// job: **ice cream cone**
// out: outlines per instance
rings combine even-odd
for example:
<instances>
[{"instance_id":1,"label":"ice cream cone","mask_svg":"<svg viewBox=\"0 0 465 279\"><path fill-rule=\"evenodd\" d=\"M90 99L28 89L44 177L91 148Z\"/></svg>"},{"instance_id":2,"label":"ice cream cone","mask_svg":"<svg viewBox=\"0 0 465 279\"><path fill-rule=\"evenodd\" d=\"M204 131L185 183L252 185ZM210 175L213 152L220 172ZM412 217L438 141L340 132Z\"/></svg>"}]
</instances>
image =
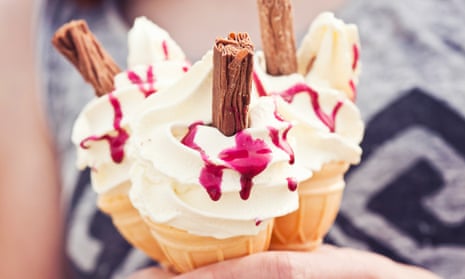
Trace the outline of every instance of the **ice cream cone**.
<instances>
[{"instance_id":1,"label":"ice cream cone","mask_svg":"<svg viewBox=\"0 0 465 279\"><path fill-rule=\"evenodd\" d=\"M98 198L98 207L112 218L113 223L124 238L132 245L142 251L152 259L167 267L167 260L157 242L151 234L150 230L143 220L138 211L131 204L127 191L129 187L129 182L128 182L119 186L108 193L100 194Z\"/></svg>"},{"instance_id":2,"label":"ice cream cone","mask_svg":"<svg viewBox=\"0 0 465 279\"><path fill-rule=\"evenodd\" d=\"M232 237L225 239L218 239L211 237L192 235L185 231L165 225L157 224L147 219L145 220L149 225L152 233L157 239L159 244L173 268L175 270L182 273L187 272L202 266L230 259L240 257L267 250L269 246L273 224L272 220L258 235Z\"/></svg>"},{"instance_id":3,"label":"ice cream cone","mask_svg":"<svg viewBox=\"0 0 465 279\"><path fill-rule=\"evenodd\" d=\"M348 168L348 164L344 162L334 162L325 165L309 179L300 183L298 187L299 195L299 209L296 211L284 216L276 218L270 248L273 250L293 250L308 251L317 248L332 225L339 210L343 191L345 184L343 177Z\"/></svg>"}]
</instances>

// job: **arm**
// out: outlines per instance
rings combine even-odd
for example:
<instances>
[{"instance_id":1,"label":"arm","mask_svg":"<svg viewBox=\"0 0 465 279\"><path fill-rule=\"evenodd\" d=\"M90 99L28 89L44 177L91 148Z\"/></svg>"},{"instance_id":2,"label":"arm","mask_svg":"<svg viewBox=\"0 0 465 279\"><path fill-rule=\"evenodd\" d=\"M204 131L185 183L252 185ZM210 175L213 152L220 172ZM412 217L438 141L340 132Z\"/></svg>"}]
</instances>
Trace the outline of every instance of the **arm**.
<instances>
[{"instance_id":1,"label":"arm","mask_svg":"<svg viewBox=\"0 0 465 279\"><path fill-rule=\"evenodd\" d=\"M59 272L61 265L60 259L61 233L58 178L55 169L55 158L42 111L40 107L35 69L35 41L33 35L33 10L35 1L16 1L0 0L0 32L4 39L0 45L0 60L2 64L0 71L0 126L2 130L0 138L0 229L0 278L61 278Z\"/></svg>"}]
</instances>

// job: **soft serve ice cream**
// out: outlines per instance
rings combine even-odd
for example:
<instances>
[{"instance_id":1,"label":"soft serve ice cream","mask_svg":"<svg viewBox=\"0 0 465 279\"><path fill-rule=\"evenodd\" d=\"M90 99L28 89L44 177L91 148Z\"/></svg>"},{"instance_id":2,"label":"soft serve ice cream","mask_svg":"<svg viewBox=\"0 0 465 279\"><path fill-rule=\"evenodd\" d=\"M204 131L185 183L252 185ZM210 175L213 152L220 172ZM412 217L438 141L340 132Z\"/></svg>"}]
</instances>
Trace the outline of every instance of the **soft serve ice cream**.
<instances>
[{"instance_id":1,"label":"soft serve ice cream","mask_svg":"<svg viewBox=\"0 0 465 279\"><path fill-rule=\"evenodd\" d=\"M298 51L298 57L299 72L294 74L277 76L273 76L266 73L263 55L257 55L254 79L257 96L275 96L280 104L279 111L283 118L294 123L295 127L289 132L297 139L296 156L296 163L300 164L313 171L319 171L324 164L341 161L350 164L356 164L360 161L361 151L359 145L363 136L364 126L358 109L353 102L360 65L358 60L359 52L358 34L355 26L345 24L330 13L323 13L313 22Z\"/></svg>"},{"instance_id":2,"label":"soft serve ice cream","mask_svg":"<svg viewBox=\"0 0 465 279\"><path fill-rule=\"evenodd\" d=\"M133 27L128 33L128 70L122 72L94 37L83 21L69 23L58 31L54 41L59 48L76 66L83 75L84 79L94 85L97 97L85 106L76 121L73 129L72 140L77 149L77 163L80 168L90 167L91 171L91 184L98 195L97 206L112 218L113 223L120 233L127 241L163 266L167 265L166 257L136 209L131 204L128 194L131 184L129 172L134 160L131 151L132 131L129 124L138 113L143 103L150 97L179 80L188 70L190 66L185 60L185 56L179 47L164 30L142 17L136 19ZM79 46L70 50L69 46Z\"/></svg>"},{"instance_id":3,"label":"soft serve ice cream","mask_svg":"<svg viewBox=\"0 0 465 279\"><path fill-rule=\"evenodd\" d=\"M297 54L298 72L304 76L307 84L329 87L342 91L352 100L354 101L356 97L356 88L361 67L359 62L360 50L360 45L357 26L353 24L345 24L342 20L335 18L334 13L326 12L319 15L312 23L307 33L304 37Z\"/></svg>"},{"instance_id":4,"label":"soft serve ice cream","mask_svg":"<svg viewBox=\"0 0 465 279\"><path fill-rule=\"evenodd\" d=\"M310 172L295 166L291 139L287 134L292 125L277 115L276 103L273 98L260 98L250 105L249 114L250 126L231 137L224 136L217 128L211 126L211 86L212 56L209 52L174 86L151 98L152 104L135 125L135 143L139 158L132 172L133 186L130 195L135 207L152 221L174 227L196 235L207 236L221 239L234 237L240 235L253 235L264 229L274 217L284 215L297 209L298 205L297 182L310 177Z\"/></svg>"},{"instance_id":5,"label":"soft serve ice cream","mask_svg":"<svg viewBox=\"0 0 465 279\"><path fill-rule=\"evenodd\" d=\"M312 23L297 53L285 52L286 48L276 49L270 47L282 42L275 36L269 36L268 17L274 14L268 10L267 2L261 1L261 15L269 15L261 19L262 31L262 40L264 40L264 52L257 55L254 77L255 92L258 98L273 96L278 104L278 112L282 118L294 124L288 135L296 139L295 157L297 165L313 172L312 177L299 183L299 209L285 216L276 218L271 243L271 249L286 250L312 250L319 246L333 223L338 212L345 184L344 175L350 165L359 163L362 151L359 145L363 137L364 127L359 111L354 103L356 95L356 87L360 70L359 53L360 47L356 25L346 24L329 13L322 13ZM296 63L287 63L286 69L277 71L272 66L285 64L288 60ZM282 33L281 28L272 25L271 29ZM283 45L293 45L293 36L288 41ZM293 30L287 29L285 33L292 34ZM290 18L289 13L283 17Z\"/></svg>"},{"instance_id":6,"label":"soft serve ice cream","mask_svg":"<svg viewBox=\"0 0 465 279\"><path fill-rule=\"evenodd\" d=\"M133 161L128 151L131 131L128 124L139 110L140 105L151 95L174 83L188 71L189 66L183 53L179 47L166 32L145 18L137 18L128 36L129 52L128 63L129 69L116 75L114 83L115 90L93 100L85 106L76 121L73 129L72 140L77 148L77 163L80 168L91 167L92 185L97 193L103 193L129 180L129 169Z\"/></svg>"},{"instance_id":7,"label":"soft serve ice cream","mask_svg":"<svg viewBox=\"0 0 465 279\"><path fill-rule=\"evenodd\" d=\"M143 230L146 238L133 241L147 252L156 246L152 259L166 259L179 271L184 272L201 265L268 249L272 227L280 217L294 212L301 207L299 183L313 180L311 176L333 162L356 164L360 159L361 150L359 146L363 133L363 127L358 110L353 103L360 65L357 29L334 18L333 14L325 13L316 19L304 40L297 56L298 73L281 76L272 76L266 73L263 55L258 55L253 73L254 91L245 126L231 136L225 136L216 125L216 117L212 117L212 79L216 52L207 54L192 67L186 62L183 52L165 31L144 18L138 18L129 34L128 70L116 75L108 93L92 100L82 111L75 123L72 139L77 148L79 168L90 167L92 184L99 197L109 197L105 211L111 214L114 222L126 227L138 225L138 229L125 228L120 230L128 239L138 237ZM98 85L99 77L91 76L97 71L86 71L93 73L84 76ZM107 59L100 57L92 60L98 66ZM111 71L105 76L105 80L114 73L115 67L108 67ZM236 55L243 58L247 54L240 50ZM68 44L61 44L66 54ZM242 69L231 74L240 76ZM205 252L210 244L214 251ZM129 210L121 196L128 200ZM237 110L234 104L227 109ZM60 39L71 37L65 34ZM143 217L146 223L140 226ZM131 212L129 223L127 212ZM258 236L255 240L248 236Z\"/></svg>"}]
</instances>

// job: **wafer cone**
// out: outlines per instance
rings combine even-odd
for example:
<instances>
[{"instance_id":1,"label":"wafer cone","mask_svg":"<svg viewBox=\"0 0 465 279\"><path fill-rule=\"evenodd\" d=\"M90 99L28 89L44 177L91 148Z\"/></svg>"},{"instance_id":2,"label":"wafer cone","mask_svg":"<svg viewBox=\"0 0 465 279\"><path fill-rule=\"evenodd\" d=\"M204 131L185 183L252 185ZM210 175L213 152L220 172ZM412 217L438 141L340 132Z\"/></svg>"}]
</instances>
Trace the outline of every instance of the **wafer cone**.
<instances>
[{"instance_id":1,"label":"wafer cone","mask_svg":"<svg viewBox=\"0 0 465 279\"><path fill-rule=\"evenodd\" d=\"M284 216L276 218L270 248L273 250L293 250L308 251L317 248L321 243L323 238L329 230L333 223L339 210L345 183L343 177L348 168L348 164L341 162L334 162L325 165L309 179L300 183L298 187L299 195L299 209L296 211Z\"/></svg>"},{"instance_id":2,"label":"wafer cone","mask_svg":"<svg viewBox=\"0 0 465 279\"><path fill-rule=\"evenodd\" d=\"M119 186L108 193L100 194L98 198L98 207L112 218L113 223L124 238L132 245L142 251L152 259L158 262L165 267L167 267L167 260L157 242L150 232L150 230L143 220L139 213L132 205L129 198L127 190L129 189L130 183L128 182Z\"/></svg>"},{"instance_id":3,"label":"wafer cone","mask_svg":"<svg viewBox=\"0 0 465 279\"><path fill-rule=\"evenodd\" d=\"M192 235L185 231L165 225L157 224L147 219L145 220L149 225L152 233L156 238L165 255L175 271L183 273L205 265L211 264L229 259L245 256L255 253L268 250L272 232L273 222L271 221L267 224L266 228L260 231L258 235L246 236L240 236L224 239L218 239L211 237Z\"/></svg>"}]
</instances>

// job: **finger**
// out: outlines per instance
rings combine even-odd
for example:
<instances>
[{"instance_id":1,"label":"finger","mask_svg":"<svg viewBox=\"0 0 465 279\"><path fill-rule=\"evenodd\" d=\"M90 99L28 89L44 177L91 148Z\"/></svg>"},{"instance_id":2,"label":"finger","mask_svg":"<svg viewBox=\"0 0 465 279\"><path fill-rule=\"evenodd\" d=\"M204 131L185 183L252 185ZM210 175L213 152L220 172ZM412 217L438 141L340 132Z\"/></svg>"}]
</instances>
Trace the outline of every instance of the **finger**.
<instances>
[{"instance_id":1,"label":"finger","mask_svg":"<svg viewBox=\"0 0 465 279\"><path fill-rule=\"evenodd\" d=\"M197 278L208 279L231 279L235 278L248 279L266 279L289 278L294 278L292 275L292 270L289 258L290 253L284 252L264 252L241 258L226 261L203 267L175 278L178 279L193 279Z\"/></svg>"},{"instance_id":2,"label":"finger","mask_svg":"<svg viewBox=\"0 0 465 279\"><path fill-rule=\"evenodd\" d=\"M137 273L132 274L128 279L164 279L173 278L174 274L155 267L150 267L152 268L146 268L136 272Z\"/></svg>"}]
</instances>

